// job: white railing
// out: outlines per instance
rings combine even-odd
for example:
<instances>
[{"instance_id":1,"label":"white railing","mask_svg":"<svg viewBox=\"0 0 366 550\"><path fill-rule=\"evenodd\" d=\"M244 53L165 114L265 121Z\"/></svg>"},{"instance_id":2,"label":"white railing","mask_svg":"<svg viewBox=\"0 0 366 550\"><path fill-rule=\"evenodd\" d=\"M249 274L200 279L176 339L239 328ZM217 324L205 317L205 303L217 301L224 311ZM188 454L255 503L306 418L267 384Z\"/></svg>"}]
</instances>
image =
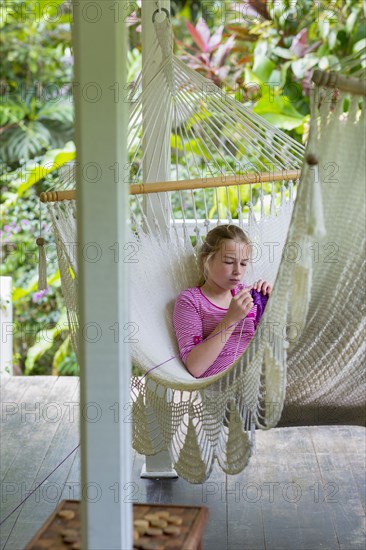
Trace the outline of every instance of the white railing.
<instances>
[{"instance_id":1,"label":"white railing","mask_svg":"<svg viewBox=\"0 0 366 550\"><path fill-rule=\"evenodd\" d=\"M1 317L0 330L0 375L13 375L13 366L12 361L13 357L13 323L12 300L12 278L8 276L0 276L0 313Z\"/></svg>"}]
</instances>

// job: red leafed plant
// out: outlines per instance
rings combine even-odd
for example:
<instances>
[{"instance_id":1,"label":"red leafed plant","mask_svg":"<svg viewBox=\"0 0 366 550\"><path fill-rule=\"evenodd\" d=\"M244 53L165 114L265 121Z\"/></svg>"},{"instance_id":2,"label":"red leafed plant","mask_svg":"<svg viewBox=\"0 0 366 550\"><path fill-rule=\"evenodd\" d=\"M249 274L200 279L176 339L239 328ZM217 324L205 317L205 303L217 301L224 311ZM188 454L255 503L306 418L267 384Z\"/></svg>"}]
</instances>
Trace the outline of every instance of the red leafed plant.
<instances>
[{"instance_id":1,"label":"red leafed plant","mask_svg":"<svg viewBox=\"0 0 366 550\"><path fill-rule=\"evenodd\" d=\"M225 61L228 55L233 49L235 39L235 35L230 36L224 42L223 35L223 25L220 25L212 35L205 20L201 17L195 27L188 21L186 21L186 27L196 45L196 47L179 42L179 44L185 48L185 50L190 49L192 53L185 52L185 56L188 60L188 65L194 69L202 73L216 84L220 86L230 70L230 66L225 66Z\"/></svg>"}]
</instances>

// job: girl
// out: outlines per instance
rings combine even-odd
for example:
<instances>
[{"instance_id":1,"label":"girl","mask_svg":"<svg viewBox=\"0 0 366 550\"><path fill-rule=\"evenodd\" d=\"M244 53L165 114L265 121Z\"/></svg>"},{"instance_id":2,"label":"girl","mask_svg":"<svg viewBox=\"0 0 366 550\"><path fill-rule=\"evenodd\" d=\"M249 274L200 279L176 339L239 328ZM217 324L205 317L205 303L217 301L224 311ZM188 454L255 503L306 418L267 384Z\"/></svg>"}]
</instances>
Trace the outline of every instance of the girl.
<instances>
[{"instance_id":1,"label":"girl","mask_svg":"<svg viewBox=\"0 0 366 550\"><path fill-rule=\"evenodd\" d=\"M179 294L175 304L173 321L182 360L191 374L197 378L211 376L229 367L245 350L254 334L272 289L266 281L260 280L251 286L244 285L242 281L251 255L251 244L249 238L237 225L221 225L209 231L199 254L199 265L201 273L201 281L197 287L185 290Z\"/></svg>"}]
</instances>

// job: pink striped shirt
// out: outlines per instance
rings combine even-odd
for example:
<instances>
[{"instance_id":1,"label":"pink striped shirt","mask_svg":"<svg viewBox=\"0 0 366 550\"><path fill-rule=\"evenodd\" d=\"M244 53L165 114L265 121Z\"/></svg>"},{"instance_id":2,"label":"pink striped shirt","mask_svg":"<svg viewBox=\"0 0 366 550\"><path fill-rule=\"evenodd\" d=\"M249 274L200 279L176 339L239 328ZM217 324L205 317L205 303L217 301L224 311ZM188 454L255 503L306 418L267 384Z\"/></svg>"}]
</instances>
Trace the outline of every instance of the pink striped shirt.
<instances>
[{"instance_id":1,"label":"pink striped shirt","mask_svg":"<svg viewBox=\"0 0 366 550\"><path fill-rule=\"evenodd\" d=\"M228 310L213 304L203 293L199 287L193 287L185 290L179 294L175 304L173 322L182 361L185 363L186 358L192 349L209 336L226 315ZM246 317L237 323L233 332L215 361L199 378L211 376L228 368L245 350L253 336L257 325L257 305L254 305ZM231 291L233 296L248 285L240 284ZM215 338L221 338L218 334Z\"/></svg>"}]
</instances>

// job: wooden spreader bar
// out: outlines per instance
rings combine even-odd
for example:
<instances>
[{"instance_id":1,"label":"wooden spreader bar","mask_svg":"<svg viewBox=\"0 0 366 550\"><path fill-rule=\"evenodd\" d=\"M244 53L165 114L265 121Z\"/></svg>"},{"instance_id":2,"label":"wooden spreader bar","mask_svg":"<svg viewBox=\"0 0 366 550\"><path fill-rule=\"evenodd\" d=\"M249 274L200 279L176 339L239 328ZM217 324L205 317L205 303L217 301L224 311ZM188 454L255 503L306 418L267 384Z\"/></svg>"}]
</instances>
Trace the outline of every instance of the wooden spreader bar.
<instances>
[{"instance_id":1,"label":"wooden spreader bar","mask_svg":"<svg viewBox=\"0 0 366 550\"><path fill-rule=\"evenodd\" d=\"M170 181L142 184L130 184L129 189L130 195L146 194L164 192L224 187L249 184L255 184L268 182L296 180L300 177L300 170L284 170L281 172L268 172L229 176L227 177L223 176L211 178L199 178L191 180ZM76 200L76 190L67 190L65 191L50 191L41 193L40 198L41 202L58 202L66 200Z\"/></svg>"},{"instance_id":2,"label":"wooden spreader bar","mask_svg":"<svg viewBox=\"0 0 366 550\"><path fill-rule=\"evenodd\" d=\"M354 95L359 95L366 96L366 80L360 80L356 78L352 77L344 76L333 71L327 72L318 69L314 71L312 78L313 82L317 85L341 90L341 91L348 92Z\"/></svg>"}]
</instances>

